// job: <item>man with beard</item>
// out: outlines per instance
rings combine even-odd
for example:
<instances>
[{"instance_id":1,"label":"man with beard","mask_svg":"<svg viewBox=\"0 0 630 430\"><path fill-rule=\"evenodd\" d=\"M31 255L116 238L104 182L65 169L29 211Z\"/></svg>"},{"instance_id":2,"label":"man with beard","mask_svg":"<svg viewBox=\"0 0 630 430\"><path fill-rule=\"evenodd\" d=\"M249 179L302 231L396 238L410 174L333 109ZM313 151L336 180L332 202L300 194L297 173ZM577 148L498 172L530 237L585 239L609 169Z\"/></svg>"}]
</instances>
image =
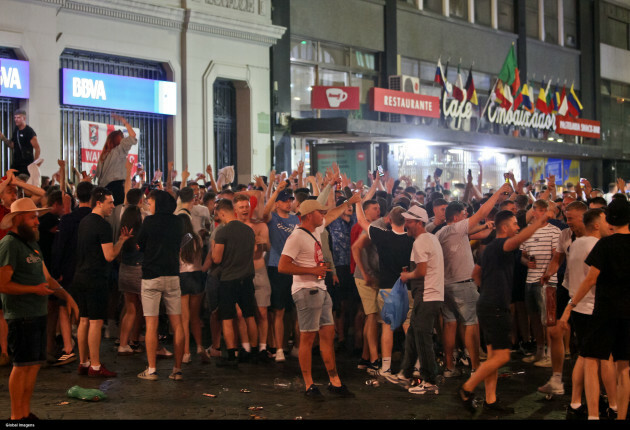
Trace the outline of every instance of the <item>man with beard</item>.
<instances>
[{"instance_id":1,"label":"man with beard","mask_svg":"<svg viewBox=\"0 0 630 430\"><path fill-rule=\"evenodd\" d=\"M38 213L44 213L48 209L38 209L29 197L15 201L11 206L11 212L5 216L0 224L0 228L9 230L8 234L0 241L0 287L5 315L9 328L9 343L14 365L9 378L9 390L11 401L11 420L38 418L30 412L30 402L39 369L46 358L46 338L47 306L48 296L52 294L65 301L70 312L78 318L78 306L70 296L50 275L44 263L37 243L38 237Z\"/></svg>"}]
</instances>

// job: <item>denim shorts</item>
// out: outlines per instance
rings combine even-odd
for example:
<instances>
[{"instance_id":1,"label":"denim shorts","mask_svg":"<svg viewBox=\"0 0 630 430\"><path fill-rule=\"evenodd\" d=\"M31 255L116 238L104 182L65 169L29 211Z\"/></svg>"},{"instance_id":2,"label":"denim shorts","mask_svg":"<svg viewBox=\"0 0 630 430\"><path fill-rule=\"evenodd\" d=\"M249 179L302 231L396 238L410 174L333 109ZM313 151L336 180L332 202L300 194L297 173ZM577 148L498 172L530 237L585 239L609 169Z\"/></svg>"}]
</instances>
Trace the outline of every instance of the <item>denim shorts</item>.
<instances>
[{"instance_id":1,"label":"denim shorts","mask_svg":"<svg viewBox=\"0 0 630 430\"><path fill-rule=\"evenodd\" d=\"M29 318L20 318L7 320L8 328L8 342L9 352L13 359L13 365L17 367L24 366L40 365L46 362L47 328L47 316Z\"/></svg>"},{"instance_id":2,"label":"denim shorts","mask_svg":"<svg viewBox=\"0 0 630 430\"><path fill-rule=\"evenodd\" d=\"M181 293L179 281L179 276L163 276L152 279L142 279L141 288L141 298L144 316L159 316L160 306L160 302L162 301L166 310L167 315L181 315Z\"/></svg>"},{"instance_id":3,"label":"denim shorts","mask_svg":"<svg viewBox=\"0 0 630 430\"><path fill-rule=\"evenodd\" d=\"M477 287L471 279L470 281L450 284L445 285L444 298L444 305L442 309L443 318L444 322L453 322L457 321L465 325L474 325L478 323L476 309L476 305L479 295Z\"/></svg>"},{"instance_id":4,"label":"denim shorts","mask_svg":"<svg viewBox=\"0 0 630 430\"><path fill-rule=\"evenodd\" d=\"M326 290L315 287L316 288L304 288L297 291L292 295L297 311L299 330L302 332L317 332L321 327L329 325L334 325L332 310L332 299Z\"/></svg>"},{"instance_id":5,"label":"denim shorts","mask_svg":"<svg viewBox=\"0 0 630 430\"><path fill-rule=\"evenodd\" d=\"M530 316L535 315L539 315L541 316L545 314L545 303L543 293L543 286L538 282L536 283L527 283L525 290L525 302L527 311Z\"/></svg>"}]
</instances>

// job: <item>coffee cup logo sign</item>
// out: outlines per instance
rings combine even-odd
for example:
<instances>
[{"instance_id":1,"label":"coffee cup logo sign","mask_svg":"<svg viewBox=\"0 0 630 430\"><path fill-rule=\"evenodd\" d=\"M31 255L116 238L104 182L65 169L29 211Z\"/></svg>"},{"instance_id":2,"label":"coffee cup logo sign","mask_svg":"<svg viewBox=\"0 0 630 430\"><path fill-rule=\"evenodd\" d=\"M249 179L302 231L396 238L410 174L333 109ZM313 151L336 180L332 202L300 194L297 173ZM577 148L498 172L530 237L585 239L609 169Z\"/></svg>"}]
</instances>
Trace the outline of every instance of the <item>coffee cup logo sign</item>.
<instances>
[{"instance_id":1,"label":"coffee cup logo sign","mask_svg":"<svg viewBox=\"0 0 630 430\"><path fill-rule=\"evenodd\" d=\"M326 91L326 96L330 107L335 108L339 108L340 104L346 101L349 95L341 88L328 88Z\"/></svg>"},{"instance_id":2,"label":"coffee cup logo sign","mask_svg":"<svg viewBox=\"0 0 630 430\"><path fill-rule=\"evenodd\" d=\"M331 109L356 110L360 108L360 87L343 87L321 86L313 86L311 89L311 109Z\"/></svg>"}]
</instances>

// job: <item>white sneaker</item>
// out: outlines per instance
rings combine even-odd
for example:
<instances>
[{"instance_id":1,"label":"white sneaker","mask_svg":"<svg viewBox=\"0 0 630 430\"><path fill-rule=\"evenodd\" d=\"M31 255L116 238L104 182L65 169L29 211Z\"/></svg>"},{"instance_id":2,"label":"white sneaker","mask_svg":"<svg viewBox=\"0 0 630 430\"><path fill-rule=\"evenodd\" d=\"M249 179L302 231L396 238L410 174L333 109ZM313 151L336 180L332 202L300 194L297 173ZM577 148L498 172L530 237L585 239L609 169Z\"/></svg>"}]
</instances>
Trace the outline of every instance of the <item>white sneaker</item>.
<instances>
[{"instance_id":1,"label":"white sneaker","mask_svg":"<svg viewBox=\"0 0 630 430\"><path fill-rule=\"evenodd\" d=\"M410 379L405 377L402 371L395 375L391 374L391 370L390 373L384 376L390 382L396 384L408 384L410 383Z\"/></svg>"},{"instance_id":2,"label":"white sneaker","mask_svg":"<svg viewBox=\"0 0 630 430\"><path fill-rule=\"evenodd\" d=\"M546 384L538 388L538 391L542 393L549 394L560 395L564 395L565 391L564 388L564 384L561 382L558 383L553 381L553 379L550 379Z\"/></svg>"},{"instance_id":3,"label":"white sneaker","mask_svg":"<svg viewBox=\"0 0 630 430\"><path fill-rule=\"evenodd\" d=\"M275 357L275 361L278 362L285 362L286 360L283 349L279 348L276 351Z\"/></svg>"},{"instance_id":4,"label":"white sneaker","mask_svg":"<svg viewBox=\"0 0 630 430\"><path fill-rule=\"evenodd\" d=\"M545 356L540 360L534 362L534 365L538 367L549 368L553 367L552 366L552 364L550 356L546 355L548 356Z\"/></svg>"},{"instance_id":5,"label":"white sneaker","mask_svg":"<svg viewBox=\"0 0 630 430\"><path fill-rule=\"evenodd\" d=\"M428 393L439 394L439 389L436 385L428 383L429 382L423 381L418 385L413 387L408 388L408 392L414 394L423 394Z\"/></svg>"}]
</instances>

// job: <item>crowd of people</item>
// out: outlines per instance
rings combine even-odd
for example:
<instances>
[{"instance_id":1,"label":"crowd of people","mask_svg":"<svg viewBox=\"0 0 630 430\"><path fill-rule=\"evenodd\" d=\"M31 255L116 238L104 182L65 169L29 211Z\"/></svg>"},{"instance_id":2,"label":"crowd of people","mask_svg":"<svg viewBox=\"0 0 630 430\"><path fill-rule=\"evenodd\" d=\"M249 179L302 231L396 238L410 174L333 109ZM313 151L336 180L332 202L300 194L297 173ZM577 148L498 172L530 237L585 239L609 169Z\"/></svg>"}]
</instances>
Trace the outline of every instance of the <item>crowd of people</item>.
<instances>
[{"instance_id":1,"label":"crowd of people","mask_svg":"<svg viewBox=\"0 0 630 430\"><path fill-rule=\"evenodd\" d=\"M29 405L39 367L47 361L56 367L78 361L78 374L90 377L116 377L99 358L102 336L117 337L119 356L146 353L148 366L137 375L144 380L158 380L157 358L173 358L172 380L184 379L183 367L194 358L232 369L243 362L266 363L298 358L308 400L325 400L312 377L312 350L317 345L329 378L329 396L354 397L337 372L335 353L341 349L356 350L360 356L356 367L416 394L439 394L439 378L467 378L456 392L463 405L475 412L474 390L483 383L485 396L482 407L500 415L515 412L497 396L498 369L510 360L512 352L522 354L525 362L551 369L550 379L538 389L548 395L564 395L563 370L566 355L575 357L567 419L626 418L630 389L630 294L623 277L629 249L630 186L620 178L605 194L584 179L576 184L556 184L554 176L531 184L508 173L499 189L482 192L482 168L476 185L470 171L458 199L441 180L439 169L420 186L405 176L396 179L385 172L368 172L368 183L352 180L336 165L308 176L301 161L296 171L254 177L251 183L234 185L229 169L215 176L211 166L193 179L188 171L176 172L172 163L148 181L146 172L126 159L137 139L126 119L116 116L128 131L109 134L94 176L67 170L64 160L58 160L59 171L33 185L39 164L31 148L38 148L35 132L29 133L34 143L0 181L0 288L3 309L0 318L0 365L14 364L9 381L12 419L35 419ZM410 308L399 329L380 314L397 281L405 284ZM25 113L17 112L11 148L24 148ZM397 332L404 336L402 360L393 359ZM202 334L202 325L210 327L211 343L206 349ZM165 334L172 336L172 352L161 341ZM600 411L602 391L608 402Z\"/></svg>"}]
</instances>

